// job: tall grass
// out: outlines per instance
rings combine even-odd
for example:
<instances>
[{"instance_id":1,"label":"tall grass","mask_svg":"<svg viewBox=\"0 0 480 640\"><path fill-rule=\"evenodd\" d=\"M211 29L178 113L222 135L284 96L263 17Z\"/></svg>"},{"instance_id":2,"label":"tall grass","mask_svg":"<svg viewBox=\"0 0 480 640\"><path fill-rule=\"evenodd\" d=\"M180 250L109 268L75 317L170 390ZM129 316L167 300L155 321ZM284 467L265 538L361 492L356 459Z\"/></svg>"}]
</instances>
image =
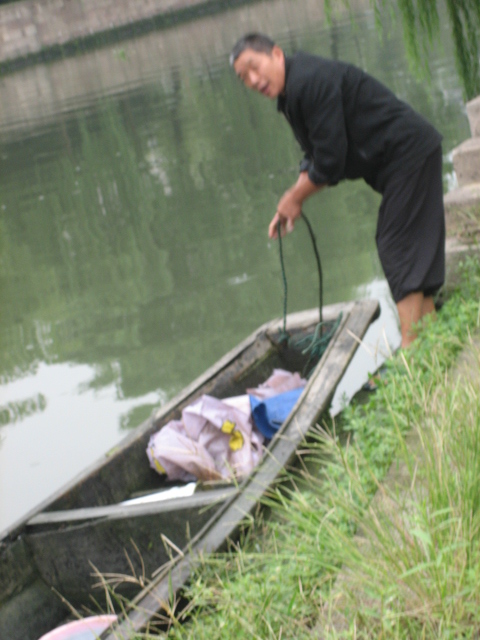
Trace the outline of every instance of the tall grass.
<instances>
[{"instance_id":1,"label":"tall grass","mask_svg":"<svg viewBox=\"0 0 480 640\"><path fill-rule=\"evenodd\" d=\"M480 263L469 261L461 287L444 306L436 322L424 325L414 346L389 361L387 377L366 404L350 406L343 413L339 422L320 425L305 447L298 467L287 471L281 483L264 498L268 518L259 517L229 552L206 557L184 595L190 600L186 614L171 608L171 628L163 635L173 639L258 638L264 640L286 638L476 638L480 633L480 349L470 336L479 326ZM465 370L476 374L470 378L451 368L463 348L474 361Z\"/></svg>"},{"instance_id":2,"label":"tall grass","mask_svg":"<svg viewBox=\"0 0 480 640\"><path fill-rule=\"evenodd\" d=\"M324 441L333 451L336 462L350 480L350 486L339 486L335 496L336 505L345 511L359 533L354 537L343 534L335 522L326 521L323 530L328 546L341 564L341 577L323 602L317 628L324 630L324 637L387 638L475 638L480 631L480 348L471 344L472 366L478 375L472 379L438 372L428 387L420 386L414 373L408 377L410 398L418 405L406 446L400 446L396 466L380 486L373 502L364 488L358 471L362 466L373 475L374 471L358 450L354 449L351 456L346 457L335 442ZM357 498L352 500L352 486Z\"/></svg>"}]
</instances>

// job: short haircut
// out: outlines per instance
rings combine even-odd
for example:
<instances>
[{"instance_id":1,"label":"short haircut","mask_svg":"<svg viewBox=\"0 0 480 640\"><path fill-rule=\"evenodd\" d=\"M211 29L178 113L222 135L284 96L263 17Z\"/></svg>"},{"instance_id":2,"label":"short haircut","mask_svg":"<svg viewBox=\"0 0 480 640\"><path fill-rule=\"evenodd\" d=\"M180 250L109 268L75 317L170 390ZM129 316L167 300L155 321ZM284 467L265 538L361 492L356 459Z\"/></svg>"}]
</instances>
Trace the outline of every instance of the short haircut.
<instances>
[{"instance_id":1,"label":"short haircut","mask_svg":"<svg viewBox=\"0 0 480 640\"><path fill-rule=\"evenodd\" d=\"M233 66L236 60L244 50L251 49L258 52L270 54L275 45L275 43L266 35L258 33L249 33L239 39L232 49L229 60L231 66Z\"/></svg>"}]
</instances>

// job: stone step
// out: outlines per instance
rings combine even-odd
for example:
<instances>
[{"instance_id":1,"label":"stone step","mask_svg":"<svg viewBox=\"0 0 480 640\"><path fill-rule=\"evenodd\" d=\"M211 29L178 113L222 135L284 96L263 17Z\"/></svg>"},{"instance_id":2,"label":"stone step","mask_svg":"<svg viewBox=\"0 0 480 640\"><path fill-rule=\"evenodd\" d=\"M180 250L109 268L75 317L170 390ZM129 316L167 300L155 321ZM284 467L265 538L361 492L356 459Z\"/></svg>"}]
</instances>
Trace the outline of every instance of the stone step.
<instances>
[{"instance_id":1,"label":"stone step","mask_svg":"<svg viewBox=\"0 0 480 640\"><path fill-rule=\"evenodd\" d=\"M452 155L453 163L457 178L460 187L474 183L480 183L480 137L476 137L467 140L462 143L453 150Z\"/></svg>"},{"instance_id":2,"label":"stone step","mask_svg":"<svg viewBox=\"0 0 480 640\"><path fill-rule=\"evenodd\" d=\"M480 182L476 183L472 183L455 189L445 194L444 201L446 209L453 208L463 208L465 209L477 205L480 210Z\"/></svg>"},{"instance_id":3,"label":"stone step","mask_svg":"<svg viewBox=\"0 0 480 640\"><path fill-rule=\"evenodd\" d=\"M469 121L471 132L472 138L480 137L480 96L479 96L468 102L466 106L467 114Z\"/></svg>"},{"instance_id":4,"label":"stone step","mask_svg":"<svg viewBox=\"0 0 480 640\"><path fill-rule=\"evenodd\" d=\"M462 242L467 244L478 243L480 240L480 182L468 185L453 190L444 195L445 212L446 218L447 236L454 237Z\"/></svg>"}]
</instances>

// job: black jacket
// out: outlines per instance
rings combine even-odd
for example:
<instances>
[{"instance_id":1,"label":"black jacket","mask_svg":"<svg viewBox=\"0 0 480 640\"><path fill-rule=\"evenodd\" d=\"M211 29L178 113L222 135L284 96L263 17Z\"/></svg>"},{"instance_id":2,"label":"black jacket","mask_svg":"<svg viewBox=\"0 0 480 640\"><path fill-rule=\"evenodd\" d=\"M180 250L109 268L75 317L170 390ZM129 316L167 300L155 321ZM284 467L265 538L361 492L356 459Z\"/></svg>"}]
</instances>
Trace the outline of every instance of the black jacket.
<instances>
[{"instance_id":1,"label":"black jacket","mask_svg":"<svg viewBox=\"0 0 480 640\"><path fill-rule=\"evenodd\" d=\"M305 154L300 170L307 170L310 178L314 183L334 185L343 179L362 178L376 190L382 192L387 179L395 174L405 174L413 169L440 144L442 137L432 125L378 81L353 65L299 52L293 56L286 58L286 75L285 92L278 99L277 107L287 118Z\"/></svg>"}]
</instances>

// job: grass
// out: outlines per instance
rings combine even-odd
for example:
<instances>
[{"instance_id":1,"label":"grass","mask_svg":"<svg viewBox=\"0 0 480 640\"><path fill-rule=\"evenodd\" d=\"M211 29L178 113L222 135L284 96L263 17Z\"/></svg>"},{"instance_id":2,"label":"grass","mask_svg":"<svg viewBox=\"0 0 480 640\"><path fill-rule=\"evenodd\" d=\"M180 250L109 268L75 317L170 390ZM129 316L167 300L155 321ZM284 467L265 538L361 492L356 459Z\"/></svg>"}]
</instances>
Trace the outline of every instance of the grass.
<instances>
[{"instance_id":1,"label":"grass","mask_svg":"<svg viewBox=\"0 0 480 640\"><path fill-rule=\"evenodd\" d=\"M412 384L411 396L418 406L406 447L399 446L398 467L403 473L400 480L391 472L373 501L369 501L369 493L363 491L358 470L363 464L372 472L360 452L355 451L350 461L339 453L337 457L359 496L353 507L350 490L343 486L335 498L337 505L345 509L360 534L354 538L340 534L338 528L327 523L324 533L335 556L342 563L342 578L326 599L318 624L332 629L327 637L386 638L477 638L480 630L480 530L479 496L480 470L480 379L469 381L439 373L436 382L428 388L418 387L414 375L409 379ZM472 345L476 370L480 371L480 351Z\"/></svg>"},{"instance_id":2,"label":"grass","mask_svg":"<svg viewBox=\"0 0 480 640\"><path fill-rule=\"evenodd\" d=\"M366 404L347 407L338 422L319 426L306 447L298 466L286 472L282 482L264 498L269 518L259 517L230 552L206 557L185 593L189 603L185 612L171 606L169 631L141 636L148 638L186 639L245 638L271 639L292 638L398 639L479 638L480 626L480 374L469 378L451 369L465 345L475 361L466 371L480 372L480 349L471 339L479 324L480 263L469 259L460 288L446 302L436 321L422 326L414 347L388 361L388 374Z\"/></svg>"}]
</instances>

